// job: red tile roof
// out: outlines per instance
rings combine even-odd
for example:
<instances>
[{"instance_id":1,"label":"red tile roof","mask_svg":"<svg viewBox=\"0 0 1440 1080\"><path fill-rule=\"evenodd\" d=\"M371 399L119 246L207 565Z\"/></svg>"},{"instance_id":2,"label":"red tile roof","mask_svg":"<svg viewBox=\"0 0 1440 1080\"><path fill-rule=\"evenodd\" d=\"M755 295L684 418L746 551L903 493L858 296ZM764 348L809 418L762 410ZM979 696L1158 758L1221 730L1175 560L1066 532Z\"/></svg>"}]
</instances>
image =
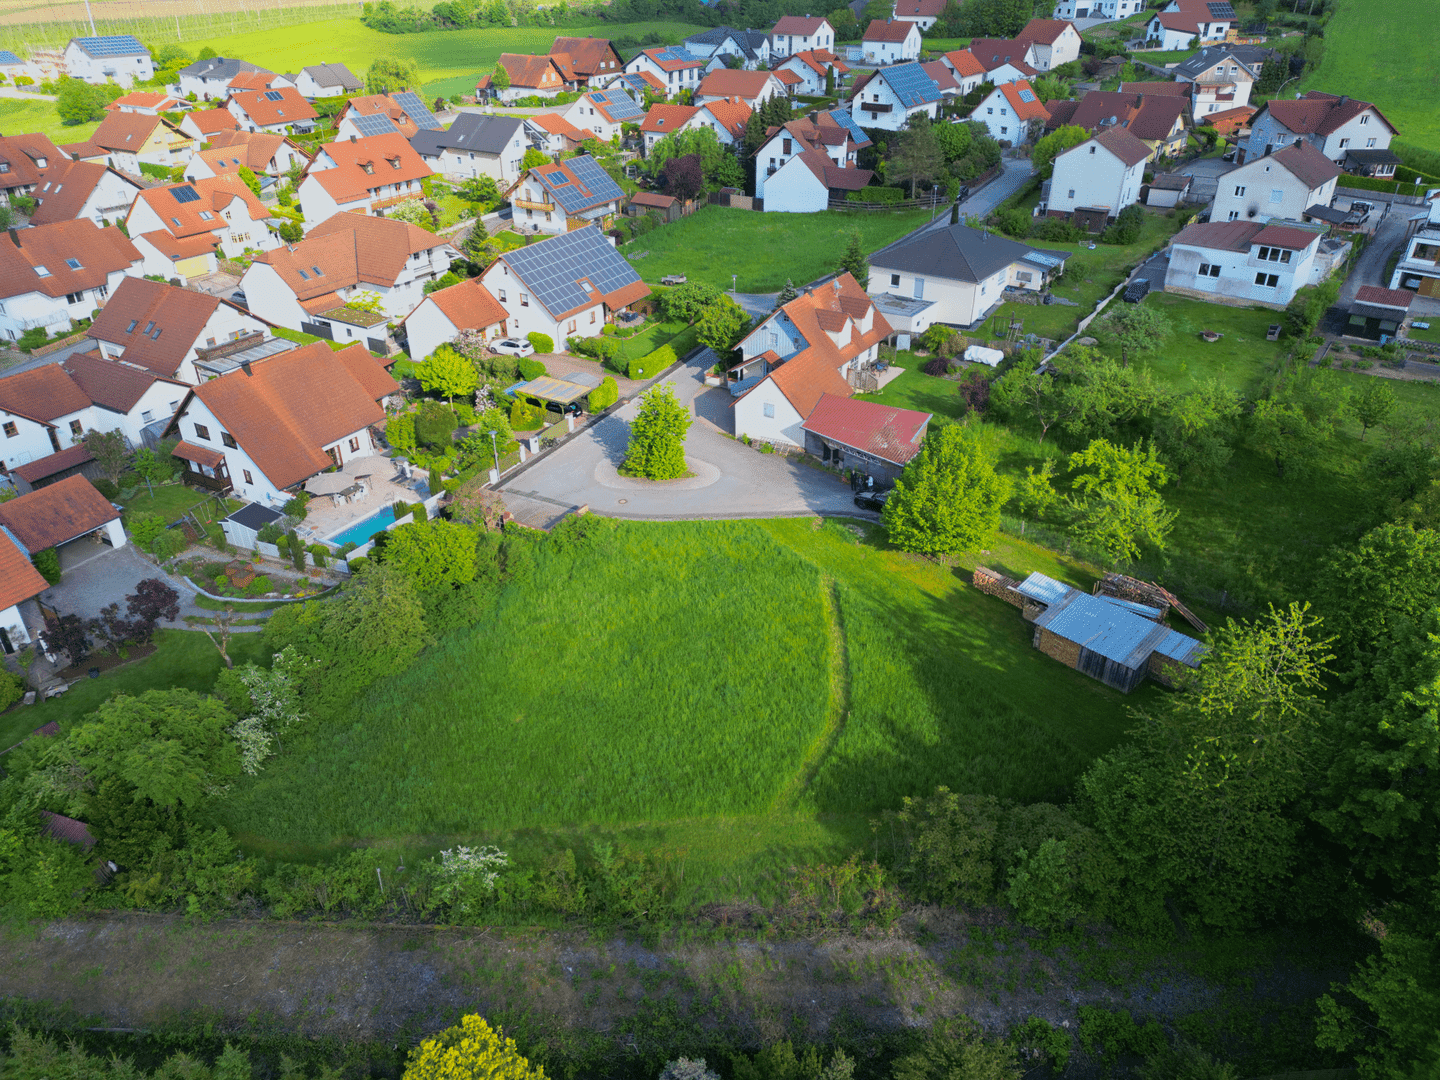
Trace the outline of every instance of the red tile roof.
<instances>
[{"instance_id":1,"label":"red tile roof","mask_svg":"<svg viewBox=\"0 0 1440 1080\"><path fill-rule=\"evenodd\" d=\"M9 166L8 170L0 176L0 188L27 186L38 182L46 172L65 160L66 156L46 135L32 133L12 136L0 136L0 162ZM43 167L38 163L45 162Z\"/></svg>"},{"instance_id":2,"label":"red tile roof","mask_svg":"<svg viewBox=\"0 0 1440 1080\"><path fill-rule=\"evenodd\" d=\"M94 460L91 451L84 443L77 443L60 451L17 467L13 471L15 475L33 485L38 481ZM6 606L2 601L0 607Z\"/></svg>"},{"instance_id":3,"label":"red tile roof","mask_svg":"<svg viewBox=\"0 0 1440 1080\"><path fill-rule=\"evenodd\" d=\"M839 74L848 73L850 69L834 54L826 49L812 49L793 54L785 60L786 64L798 60L819 76L824 77L827 71L832 68Z\"/></svg>"},{"instance_id":4,"label":"red tile roof","mask_svg":"<svg viewBox=\"0 0 1440 1080\"><path fill-rule=\"evenodd\" d=\"M0 504L0 525L6 526L27 549L34 552L53 547L93 531L118 518L119 513L84 476L75 475Z\"/></svg>"},{"instance_id":5,"label":"red tile roof","mask_svg":"<svg viewBox=\"0 0 1440 1080\"><path fill-rule=\"evenodd\" d=\"M969 50L980 62L988 72L1006 63L1028 75L1035 73L1035 69L1029 66L1026 60L1031 44L1029 40L976 38L970 42Z\"/></svg>"},{"instance_id":6,"label":"red tile roof","mask_svg":"<svg viewBox=\"0 0 1440 1080\"><path fill-rule=\"evenodd\" d=\"M1095 131L1114 116L1118 126L1141 140L1163 140L1170 136L1185 109L1187 99L1173 96L1099 91L1090 91L1083 96L1068 122Z\"/></svg>"},{"instance_id":7,"label":"red tile roof","mask_svg":"<svg viewBox=\"0 0 1440 1080\"><path fill-rule=\"evenodd\" d=\"M1112 153L1129 167L1147 159L1150 153L1149 147L1134 135L1123 129L1111 127L1094 136L1094 140Z\"/></svg>"},{"instance_id":8,"label":"red tile roof","mask_svg":"<svg viewBox=\"0 0 1440 1080\"><path fill-rule=\"evenodd\" d=\"M206 137L217 132L238 130L239 123L227 109L220 108L190 112L187 117L198 129Z\"/></svg>"},{"instance_id":9,"label":"red tile roof","mask_svg":"<svg viewBox=\"0 0 1440 1080\"><path fill-rule=\"evenodd\" d=\"M1212 250L1243 252L1258 244L1301 250L1319 241L1320 233L1282 226L1272 226L1252 221L1235 221L1231 222L1212 222L1189 225L1174 237L1172 243Z\"/></svg>"},{"instance_id":10,"label":"red tile roof","mask_svg":"<svg viewBox=\"0 0 1440 1080\"><path fill-rule=\"evenodd\" d=\"M435 291L428 298L457 329L485 329L506 322L509 314L480 282L478 278L471 278L449 287ZM401 323L407 322L416 312L412 311ZM424 305L423 301L414 311L419 311Z\"/></svg>"},{"instance_id":11,"label":"red tile roof","mask_svg":"<svg viewBox=\"0 0 1440 1080\"><path fill-rule=\"evenodd\" d=\"M1028 121L1033 119L1049 120L1049 113L1028 81L1022 80L1002 85L999 89L1020 121Z\"/></svg>"},{"instance_id":12,"label":"red tile roof","mask_svg":"<svg viewBox=\"0 0 1440 1080\"><path fill-rule=\"evenodd\" d=\"M594 133L580 130L559 114L554 112L539 114L529 118L531 122L553 135L560 135L574 142L579 143L594 137Z\"/></svg>"},{"instance_id":13,"label":"red tile roof","mask_svg":"<svg viewBox=\"0 0 1440 1080\"><path fill-rule=\"evenodd\" d=\"M903 20L884 20L876 19L871 21L864 33L863 40L867 42L902 43L918 28L913 21Z\"/></svg>"},{"instance_id":14,"label":"red tile roof","mask_svg":"<svg viewBox=\"0 0 1440 1080\"><path fill-rule=\"evenodd\" d=\"M788 87L793 87L799 85L804 81L799 75L788 69L780 69L772 73L779 82Z\"/></svg>"},{"instance_id":15,"label":"red tile roof","mask_svg":"<svg viewBox=\"0 0 1440 1080\"><path fill-rule=\"evenodd\" d=\"M1189 97L1192 89L1191 84L1177 81L1138 81L1136 82L1123 82L1120 87L1120 92L1127 94L1141 94L1178 97Z\"/></svg>"},{"instance_id":16,"label":"red tile roof","mask_svg":"<svg viewBox=\"0 0 1440 1080\"><path fill-rule=\"evenodd\" d=\"M320 168L320 153L307 171L307 175L315 178L337 202L353 202L364 198L381 187L425 178L433 174L433 170L411 146L402 133L395 132L348 141L325 143L320 150L337 164L332 168Z\"/></svg>"},{"instance_id":17,"label":"red tile roof","mask_svg":"<svg viewBox=\"0 0 1440 1080\"><path fill-rule=\"evenodd\" d=\"M408 115L403 107L389 95L381 94L351 97L338 119L342 119L353 113L359 115L383 115L388 117L402 134L408 138L416 134L419 129L413 118Z\"/></svg>"},{"instance_id":18,"label":"red tile roof","mask_svg":"<svg viewBox=\"0 0 1440 1080\"><path fill-rule=\"evenodd\" d=\"M182 388L188 384L164 376L152 368L161 366L156 353L148 351L144 346L148 339L143 339L140 346L126 348L123 362L106 359L98 350L72 354L59 364L91 401L100 406L117 412L128 413L148 390L159 381ZM175 310L176 305L170 304L161 311L154 312L163 325L172 329L175 337L183 340L187 313ZM198 337L191 336L184 348L199 344Z\"/></svg>"},{"instance_id":19,"label":"red tile roof","mask_svg":"<svg viewBox=\"0 0 1440 1080\"><path fill-rule=\"evenodd\" d=\"M519 54L501 54L499 62L509 76L512 87L531 89L559 89L563 87L565 79L556 62L549 56L538 56Z\"/></svg>"},{"instance_id":20,"label":"red tile roof","mask_svg":"<svg viewBox=\"0 0 1440 1080\"><path fill-rule=\"evenodd\" d=\"M105 284L110 273L127 270L141 261L141 255L118 228L99 228L88 217L0 234L0 299L38 291L50 297L60 297ZM67 258L80 264L78 269L69 266ZM47 271L42 277L37 270L42 267Z\"/></svg>"},{"instance_id":21,"label":"red tile roof","mask_svg":"<svg viewBox=\"0 0 1440 1080\"><path fill-rule=\"evenodd\" d=\"M171 134L183 140L191 140L173 125L158 116L139 113L111 112L107 115L88 141L109 151L139 152L157 128L168 129Z\"/></svg>"},{"instance_id":22,"label":"red tile roof","mask_svg":"<svg viewBox=\"0 0 1440 1080\"><path fill-rule=\"evenodd\" d=\"M650 192L639 192L631 198L630 204L661 209L667 209L679 202L676 197Z\"/></svg>"},{"instance_id":23,"label":"red tile roof","mask_svg":"<svg viewBox=\"0 0 1440 1080\"><path fill-rule=\"evenodd\" d=\"M698 107L664 104L656 104L650 108L640 126L642 132L665 134L680 130L698 111Z\"/></svg>"},{"instance_id":24,"label":"red tile roof","mask_svg":"<svg viewBox=\"0 0 1440 1080\"><path fill-rule=\"evenodd\" d=\"M260 126L283 125L316 119L318 115L313 107L295 88L287 86L269 90L248 90L232 93L229 101L235 103L251 121ZM269 95L280 94L279 100L273 100Z\"/></svg>"},{"instance_id":25,"label":"red tile roof","mask_svg":"<svg viewBox=\"0 0 1440 1080\"><path fill-rule=\"evenodd\" d=\"M879 403L824 393L801 426L806 430L853 449L867 453L902 466L917 454L932 414L897 408Z\"/></svg>"},{"instance_id":26,"label":"red tile roof","mask_svg":"<svg viewBox=\"0 0 1440 1080\"><path fill-rule=\"evenodd\" d=\"M42 832L53 839L73 844L81 847L88 852L95 845L96 841L85 823L47 811L40 811Z\"/></svg>"},{"instance_id":27,"label":"red tile roof","mask_svg":"<svg viewBox=\"0 0 1440 1080\"><path fill-rule=\"evenodd\" d=\"M1408 310L1416 294L1403 290L1395 290L1374 286L1361 286L1357 291L1355 298L1357 302L1367 303L1379 306L1394 307Z\"/></svg>"},{"instance_id":28,"label":"red tile roof","mask_svg":"<svg viewBox=\"0 0 1440 1080\"><path fill-rule=\"evenodd\" d=\"M162 230L139 234L138 239L143 239L163 255L174 261L192 258L214 253L219 246L220 236L216 233L202 233L180 239Z\"/></svg>"},{"instance_id":29,"label":"red tile roof","mask_svg":"<svg viewBox=\"0 0 1440 1080\"><path fill-rule=\"evenodd\" d=\"M749 105L737 98L712 100L699 108L710 113L719 125L725 128L734 139L742 136L753 111Z\"/></svg>"},{"instance_id":30,"label":"red tile roof","mask_svg":"<svg viewBox=\"0 0 1440 1080\"><path fill-rule=\"evenodd\" d=\"M709 97L750 100L760 96L774 73L767 71L752 71L737 69L716 69L704 77L695 92L696 98Z\"/></svg>"},{"instance_id":31,"label":"red tile roof","mask_svg":"<svg viewBox=\"0 0 1440 1080\"><path fill-rule=\"evenodd\" d=\"M262 132L236 132L217 134L210 148L199 152L199 156L214 173L237 172L242 165L257 173L269 172L278 152L289 140L283 134Z\"/></svg>"},{"instance_id":32,"label":"red tile roof","mask_svg":"<svg viewBox=\"0 0 1440 1080\"><path fill-rule=\"evenodd\" d=\"M706 61L693 57L688 59L674 56L672 46L661 46L642 50L643 55L647 57L663 71L678 71L704 66ZM673 54L667 57L662 54Z\"/></svg>"},{"instance_id":33,"label":"red tile roof","mask_svg":"<svg viewBox=\"0 0 1440 1080\"><path fill-rule=\"evenodd\" d=\"M1303 250L1318 242L1322 233L1273 224L1264 226L1249 243Z\"/></svg>"},{"instance_id":34,"label":"red tile roof","mask_svg":"<svg viewBox=\"0 0 1440 1080\"><path fill-rule=\"evenodd\" d=\"M40 594L49 587L45 579L41 576L27 557L4 532L0 530L0 611Z\"/></svg>"},{"instance_id":35,"label":"red tile roof","mask_svg":"<svg viewBox=\"0 0 1440 1080\"><path fill-rule=\"evenodd\" d=\"M771 31L771 35L808 36L813 36L827 20L818 17L786 15L779 19Z\"/></svg>"},{"instance_id":36,"label":"red tile roof","mask_svg":"<svg viewBox=\"0 0 1440 1080\"><path fill-rule=\"evenodd\" d=\"M132 200L142 189L141 185L120 172L102 163L65 160L55 169L48 170L40 187L31 193L40 204L30 219L30 225L40 225L73 220L78 217L85 204L107 173L117 177L132 188ZM121 214L117 212L113 215L118 218Z\"/></svg>"},{"instance_id":37,"label":"red tile roof","mask_svg":"<svg viewBox=\"0 0 1440 1080\"><path fill-rule=\"evenodd\" d=\"M171 235L181 238L226 231L230 226L222 212L236 200L243 202L251 220L264 220L272 216L270 211L240 178L237 172L152 188L139 193L135 206L142 201L150 207ZM200 197L196 199L185 196L185 201L178 200L174 192L189 188Z\"/></svg>"},{"instance_id":38,"label":"red tile roof","mask_svg":"<svg viewBox=\"0 0 1440 1080\"><path fill-rule=\"evenodd\" d=\"M1060 37L1068 26L1073 29L1073 23L1067 20L1046 19L1032 18L1017 36L1017 40L1031 40L1052 46Z\"/></svg>"},{"instance_id":39,"label":"red tile roof","mask_svg":"<svg viewBox=\"0 0 1440 1080\"><path fill-rule=\"evenodd\" d=\"M172 111L179 107L179 103L167 94L159 92L134 91L110 102L103 107L107 111L122 111L126 105L134 109L152 109L158 112Z\"/></svg>"},{"instance_id":40,"label":"red tile roof","mask_svg":"<svg viewBox=\"0 0 1440 1080\"><path fill-rule=\"evenodd\" d=\"M410 255L448 244L447 240L411 224L392 219L340 213L315 226L303 241L257 255L254 261L269 263L304 306L314 314L341 305L335 290L362 284L393 286Z\"/></svg>"},{"instance_id":41,"label":"red tile roof","mask_svg":"<svg viewBox=\"0 0 1440 1080\"><path fill-rule=\"evenodd\" d=\"M47 425L65 415L88 408L91 402L84 392L66 373L59 364L48 364L0 378L0 409Z\"/></svg>"},{"instance_id":42,"label":"red tile roof","mask_svg":"<svg viewBox=\"0 0 1440 1080\"><path fill-rule=\"evenodd\" d=\"M219 467L224 460L224 455L216 449L202 446L182 440L175 445L172 450L172 455L186 461L191 461L212 468Z\"/></svg>"},{"instance_id":43,"label":"red tile roof","mask_svg":"<svg viewBox=\"0 0 1440 1080\"><path fill-rule=\"evenodd\" d=\"M896 0L893 10L896 19L908 16L912 19L927 18L938 18L943 12L947 0Z\"/></svg>"},{"instance_id":44,"label":"red tile roof","mask_svg":"<svg viewBox=\"0 0 1440 1080\"><path fill-rule=\"evenodd\" d=\"M1283 148L1260 160L1272 161L1280 164L1310 189L1316 189L1342 175L1342 169L1327 158L1310 143L1301 141Z\"/></svg>"},{"instance_id":45,"label":"red tile roof","mask_svg":"<svg viewBox=\"0 0 1440 1080\"><path fill-rule=\"evenodd\" d=\"M587 78L599 74L619 71L624 64L609 39L590 37L561 37L555 38L550 51L552 56L565 56L571 68L576 74Z\"/></svg>"},{"instance_id":46,"label":"red tile roof","mask_svg":"<svg viewBox=\"0 0 1440 1080\"><path fill-rule=\"evenodd\" d=\"M232 92L249 91L264 91L272 88L274 81L277 77L274 73L262 71L248 71L239 73L233 77L227 85L227 89Z\"/></svg>"},{"instance_id":47,"label":"red tile roof","mask_svg":"<svg viewBox=\"0 0 1440 1080\"><path fill-rule=\"evenodd\" d=\"M949 61L958 75L962 77L971 77L985 74L986 70L984 66L974 54L968 50L957 50L944 54L944 59Z\"/></svg>"}]
</instances>

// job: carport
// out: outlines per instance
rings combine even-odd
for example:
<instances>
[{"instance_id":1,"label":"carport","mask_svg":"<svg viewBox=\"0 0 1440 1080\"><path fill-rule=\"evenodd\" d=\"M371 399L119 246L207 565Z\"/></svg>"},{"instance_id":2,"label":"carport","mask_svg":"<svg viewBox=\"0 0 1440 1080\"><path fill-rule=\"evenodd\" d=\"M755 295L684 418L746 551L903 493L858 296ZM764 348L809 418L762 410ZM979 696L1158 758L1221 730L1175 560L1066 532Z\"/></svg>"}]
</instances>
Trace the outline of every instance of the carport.
<instances>
[{"instance_id":1,"label":"carport","mask_svg":"<svg viewBox=\"0 0 1440 1080\"><path fill-rule=\"evenodd\" d=\"M595 387L548 376L518 383L510 387L507 392L513 396L523 394L544 401L553 401L563 405L569 405L588 395Z\"/></svg>"},{"instance_id":2,"label":"carport","mask_svg":"<svg viewBox=\"0 0 1440 1080\"><path fill-rule=\"evenodd\" d=\"M116 548L126 545L126 536L117 510L84 476L75 475L0 504L0 523L21 546L27 555L51 548L56 549L64 569L82 562L97 554L102 541ZM76 542L91 537L97 547L66 551L66 545L82 546Z\"/></svg>"}]
</instances>

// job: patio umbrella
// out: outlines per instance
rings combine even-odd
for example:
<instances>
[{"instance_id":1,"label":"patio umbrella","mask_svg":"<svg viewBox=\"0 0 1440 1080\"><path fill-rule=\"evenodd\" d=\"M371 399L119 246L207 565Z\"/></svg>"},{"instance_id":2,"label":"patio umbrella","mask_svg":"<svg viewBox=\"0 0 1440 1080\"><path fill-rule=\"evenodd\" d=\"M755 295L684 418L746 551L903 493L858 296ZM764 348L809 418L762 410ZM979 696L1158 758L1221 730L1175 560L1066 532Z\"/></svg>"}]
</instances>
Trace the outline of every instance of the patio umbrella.
<instances>
[{"instance_id":1,"label":"patio umbrella","mask_svg":"<svg viewBox=\"0 0 1440 1080\"><path fill-rule=\"evenodd\" d=\"M353 485L355 481L354 477L347 475L342 471L322 473L308 479L305 484L306 490L315 495L327 495L336 493Z\"/></svg>"}]
</instances>

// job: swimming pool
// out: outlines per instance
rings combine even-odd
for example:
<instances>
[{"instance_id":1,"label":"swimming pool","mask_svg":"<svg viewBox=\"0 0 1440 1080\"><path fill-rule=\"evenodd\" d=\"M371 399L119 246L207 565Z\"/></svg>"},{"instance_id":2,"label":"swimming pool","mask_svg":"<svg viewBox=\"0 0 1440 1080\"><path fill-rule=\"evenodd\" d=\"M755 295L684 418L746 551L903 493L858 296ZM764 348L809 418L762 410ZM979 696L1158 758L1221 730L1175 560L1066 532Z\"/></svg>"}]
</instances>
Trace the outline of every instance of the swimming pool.
<instances>
[{"instance_id":1,"label":"swimming pool","mask_svg":"<svg viewBox=\"0 0 1440 1080\"><path fill-rule=\"evenodd\" d=\"M388 505L379 511L326 538L327 542L342 548L346 543L354 543L357 547L363 545L374 536L388 528L395 520L393 505ZM421 483L415 489L416 496L420 499L428 498L429 490L427 484Z\"/></svg>"}]
</instances>

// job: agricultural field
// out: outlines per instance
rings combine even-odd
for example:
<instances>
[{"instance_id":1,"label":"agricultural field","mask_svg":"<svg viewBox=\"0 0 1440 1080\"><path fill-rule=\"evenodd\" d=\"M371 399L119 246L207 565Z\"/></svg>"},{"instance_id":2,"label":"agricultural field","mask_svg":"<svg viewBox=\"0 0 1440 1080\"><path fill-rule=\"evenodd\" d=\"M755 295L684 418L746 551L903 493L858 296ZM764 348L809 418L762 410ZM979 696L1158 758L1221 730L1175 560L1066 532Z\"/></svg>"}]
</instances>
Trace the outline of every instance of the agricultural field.
<instances>
[{"instance_id":1,"label":"agricultural field","mask_svg":"<svg viewBox=\"0 0 1440 1080\"><path fill-rule=\"evenodd\" d=\"M0 98L0 133L13 134L24 132L38 132L46 135L57 145L87 140L99 126L99 121L73 125L63 124L56 112L54 101L46 99L38 100L26 100L14 98Z\"/></svg>"},{"instance_id":2,"label":"agricultural field","mask_svg":"<svg viewBox=\"0 0 1440 1080\"><path fill-rule=\"evenodd\" d=\"M685 273L690 279L730 290L732 274L739 292L774 292L783 288L788 278L798 287L832 272L853 231L859 229L864 251L875 251L931 219L930 210L868 213L829 211L813 214L767 214L716 206L705 206L694 214L650 232L620 247L642 279L653 285L668 274Z\"/></svg>"},{"instance_id":3,"label":"agricultural field","mask_svg":"<svg viewBox=\"0 0 1440 1080\"><path fill-rule=\"evenodd\" d=\"M1440 112L1435 106L1433 58L1440 47L1440 26L1432 0L1336 0L1335 11L1325 30L1324 53L1318 68L1304 79L1300 87L1344 94L1375 103L1399 130L1396 141L1433 149L1440 145Z\"/></svg>"},{"instance_id":4,"label":"agricultural field","mask_svg":"<svg viewBox=\"0 0 1440 1080\"><path fill-rule=\"evenodd\" d=\"M1029 628L1012 608L968 587L968 571L889 551L876 529L803 519L759 522L624 523L596 550L573 556L546 546L531 578L508 585L494 614L424 655L414 668L373 686L347 731L308 732L226 800L221 817L253 850L313 854L356 840L421 848L450 839L543 849L579 831L624 837L626 844L691 851L696 881L720 890L725 873L766 875L777 852L807 847L842 856L867 842L869 816L940 783L1017 798L1058 798L1088 762L1118 739L1127 723L1120 696L1030 649ZM1039 569L1085 583L1086 569L1028 545L1013 544L993 554L1015 570Z\"/></svg>"}]
</instances>

